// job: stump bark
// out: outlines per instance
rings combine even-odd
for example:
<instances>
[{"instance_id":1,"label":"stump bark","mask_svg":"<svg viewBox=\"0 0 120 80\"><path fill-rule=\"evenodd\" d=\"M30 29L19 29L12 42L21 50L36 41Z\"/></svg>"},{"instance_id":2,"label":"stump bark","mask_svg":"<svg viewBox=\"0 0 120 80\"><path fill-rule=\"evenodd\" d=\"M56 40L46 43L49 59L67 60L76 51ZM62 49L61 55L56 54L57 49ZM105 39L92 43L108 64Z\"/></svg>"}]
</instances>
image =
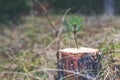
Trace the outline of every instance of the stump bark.
<instances>
[{"instance_id":1,"label":"stump bark","mask_svg":"<svg viewBox=\"0 0 120 80\"><path fill-rule=\"evenodd\" d=\"M58 74L58 80L96 80L96 76L98 73L101 67L100 58L100 51L97 49L88 48L84 47L82 47L78 49L76 48L68 48L61 50L58 51L57 56L57 68L59 69Z\"/></svg>"}]
</instances>

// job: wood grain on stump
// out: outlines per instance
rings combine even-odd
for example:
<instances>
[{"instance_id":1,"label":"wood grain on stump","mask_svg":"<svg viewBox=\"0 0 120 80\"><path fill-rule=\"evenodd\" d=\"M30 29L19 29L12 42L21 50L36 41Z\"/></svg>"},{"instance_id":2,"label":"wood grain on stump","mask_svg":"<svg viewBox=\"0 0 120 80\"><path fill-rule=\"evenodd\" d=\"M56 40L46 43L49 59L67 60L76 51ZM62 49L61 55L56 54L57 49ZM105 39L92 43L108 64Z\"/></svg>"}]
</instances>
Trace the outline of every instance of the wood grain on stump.
<instances>
[{"instance_id":1,"label":"wood grain on stump","mask_svg":"<svg viewBox=\"0 0 120 80\"><path fill-rule=\"evenodd\" d=\"M68 48L61 50L58 51L57 56L58 66L57 66L60 71L58 71L58 80L95 80L96 78L96 76L100 68L100 57L99 59L100 55L100 51L97 49L88 48L84 47L82 47L78 49L76 48Z\"/></svg>"}]
</instances>

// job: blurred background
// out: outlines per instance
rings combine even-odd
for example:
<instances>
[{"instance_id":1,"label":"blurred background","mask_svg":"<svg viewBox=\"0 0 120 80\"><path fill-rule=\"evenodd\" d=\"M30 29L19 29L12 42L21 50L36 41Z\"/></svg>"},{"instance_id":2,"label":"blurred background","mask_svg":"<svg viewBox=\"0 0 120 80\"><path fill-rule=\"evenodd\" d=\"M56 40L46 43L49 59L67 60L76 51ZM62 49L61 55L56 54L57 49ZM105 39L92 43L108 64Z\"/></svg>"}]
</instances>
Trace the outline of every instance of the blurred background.
<instances>
[{"instance_id":1,"label":"blurred background","mask_svg":"<svg viewBox=\"0 0 120 80\"><path fill-rule=\"evenodd\" d=\"M102 60L102 64L101 73L98 77L103 78L99 80L120 80L120 0L0 0L0 80L57 80L57 76L56 65L57 64L56 57L56 52L60 49L66 48L69 47L76 47L73 39L73 35L71 31L70 34L67 28L66 30L66 26L65 26L63 21L68 20L68 18L75 15L81 18L83 18L83 23L80 24L83 26L83 29L77 33L77 38L79 46L79 47L82 46L94 48L98 48L103 53ZM56 37L57 33L61 34L57 36ZM67 10L72 9L69 11Z\"/></svg>"},{"instance_id":2,"label":"blurred background","mask_svg":"<svg viewBox=\"0 0 120 80\"><path fill-rule=\"evenodd\" d=\"M75 1L71 0L35 0L38 1L42 4L45 5L46 8L52 11L49 12L54 13L63 14L66 9L71 8L73 9L69 12L72 13L77 13L85 15L101 15L107 13L105 14L109 14L112 15L110 14L119 15L120 13L120 1L118 0L99 0L101 1L96 0L92 0L88 1L84 0L73 0ZM5 0L0 0L0 18L4 19L15 18L19 16L22 16L26 14L26 15L31 14L31 11L34 10L41 10L39 9L34 9L35 5L33 7L33 1L31 0L9 0L11 1ZM39 11L37 11L42 13L43 10ZM40 8L40 7L36 7L39 8ZM37 3L36 5L37 6Z\"/></svg>"}]
</instances>

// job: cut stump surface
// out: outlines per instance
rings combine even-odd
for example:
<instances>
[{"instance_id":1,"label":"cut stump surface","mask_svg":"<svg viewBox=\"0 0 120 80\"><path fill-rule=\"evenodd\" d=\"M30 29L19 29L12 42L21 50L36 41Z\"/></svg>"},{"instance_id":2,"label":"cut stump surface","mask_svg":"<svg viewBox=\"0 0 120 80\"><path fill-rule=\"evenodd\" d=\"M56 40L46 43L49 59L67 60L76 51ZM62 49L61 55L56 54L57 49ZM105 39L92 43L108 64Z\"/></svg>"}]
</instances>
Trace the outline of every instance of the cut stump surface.
<instances>
[{"instance_id":1,"label":"cut stump surface","mask_svg":"<svg viewBox=\"0 0 120 80\"><path fill-rule=\"evenodd\" d=\"M91 80L95 79L98 72L100 68L100 64L101 66L99 55L100 57L100 53L99 49L95 49L91 48L82 47L78 49L76 48L68 48L60 50L59 50L57 55L58 61L57 59L58 63L58 69L62 70L60 71L58 71L58 80L62 80L60 79L65 80Z\"/></svg>"}]
</instances>

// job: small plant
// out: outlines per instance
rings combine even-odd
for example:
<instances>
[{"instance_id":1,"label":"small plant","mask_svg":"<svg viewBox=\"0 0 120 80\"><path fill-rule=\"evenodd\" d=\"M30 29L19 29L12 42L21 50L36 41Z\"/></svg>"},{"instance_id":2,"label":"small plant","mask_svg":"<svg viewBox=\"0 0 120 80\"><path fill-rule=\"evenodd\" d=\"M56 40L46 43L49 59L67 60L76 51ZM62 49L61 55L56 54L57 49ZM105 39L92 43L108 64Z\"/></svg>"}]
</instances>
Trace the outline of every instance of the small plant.
<instances>
[{"instance_id":1,"label":"small plant","mask_svg":"<svg viewBox=\"0 0 120 80\"><path fill-rule=\"evenodd\" d=\"M78 32L83 28L82 21L83 23L83 18L79 16L71 16L67 19L69 20L64 21L64 23L67 29L68 30L74 34L74 40L76 44L77 49L78 47L77 35L77 31Z\"/></svg>"}]
</instances>

